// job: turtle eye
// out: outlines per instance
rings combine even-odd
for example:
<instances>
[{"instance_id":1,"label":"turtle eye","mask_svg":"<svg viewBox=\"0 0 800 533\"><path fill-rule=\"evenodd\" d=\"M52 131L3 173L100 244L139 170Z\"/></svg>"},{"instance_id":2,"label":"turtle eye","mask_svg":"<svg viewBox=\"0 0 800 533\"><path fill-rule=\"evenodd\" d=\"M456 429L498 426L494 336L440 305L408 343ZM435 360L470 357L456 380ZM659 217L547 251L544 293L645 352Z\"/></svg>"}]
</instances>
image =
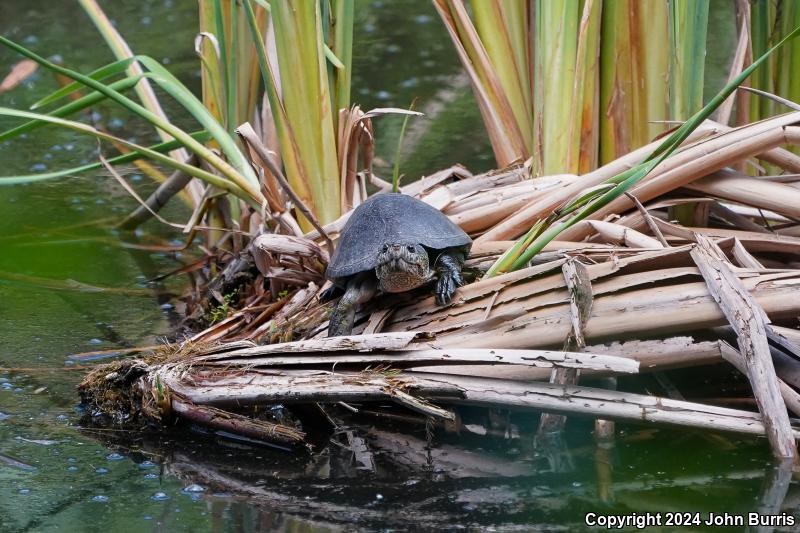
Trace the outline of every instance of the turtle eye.
<instances>
[{"instance_id":1,"label":"turtle eye","mask_svg":"<svg viewBox=\"0 0 800 533\"><path fill-rule=\"evenodd\" d=\"M412 253L415 253L416 251L415 247L413 245L409 245L408 247L407 245L407 250Z\"/></svg>"},{"instance_id":2,"label":"turtle eye","mask_svg":"<svg viewBox=\"0 0 800 533\"><path fill-rule=\"evenodd\" d=\"M384 244L382 248L382 252L388 252L389 248L388 244Z\"/></svg>"}]
</instances>

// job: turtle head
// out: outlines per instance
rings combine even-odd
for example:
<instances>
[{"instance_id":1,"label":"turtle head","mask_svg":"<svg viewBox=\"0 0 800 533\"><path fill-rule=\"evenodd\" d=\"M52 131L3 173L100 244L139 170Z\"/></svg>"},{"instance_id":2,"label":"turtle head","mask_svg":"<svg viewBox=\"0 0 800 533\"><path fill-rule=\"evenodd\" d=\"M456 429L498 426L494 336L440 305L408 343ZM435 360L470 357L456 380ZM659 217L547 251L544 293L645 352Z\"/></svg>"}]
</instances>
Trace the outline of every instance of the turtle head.
<instances>
[{"instance_id":1,"label":"turtle head","mask_svg":"<svg viewBox=\"0 0 800 533\"><path fill-rule=\"evenodd\" d=\"M407 243L385 243L379 251L375 272L380 284L380 288L385 292L404 292L420 286L431 280L433 275L429 265L429 258L427 250L419 244Z\"/></svg>"}]
</instances>

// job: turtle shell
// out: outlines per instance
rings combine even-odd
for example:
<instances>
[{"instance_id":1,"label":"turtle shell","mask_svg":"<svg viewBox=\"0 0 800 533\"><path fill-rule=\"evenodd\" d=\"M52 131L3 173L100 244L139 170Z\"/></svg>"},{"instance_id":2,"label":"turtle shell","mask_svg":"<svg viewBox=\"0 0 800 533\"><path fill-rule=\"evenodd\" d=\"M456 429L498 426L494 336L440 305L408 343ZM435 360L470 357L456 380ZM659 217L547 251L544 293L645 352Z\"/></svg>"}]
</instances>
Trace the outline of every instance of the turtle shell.
<instances>
[{"instance_id":1,"label":"turtle shell","mask_svg":"<svg viewBox=\"0 0 800 533\"><path fill-rule=\"evenodd\" d=\"M384 244L391 243L420 244L428 248L438 250L454 247L469 246L472 241L465 232L434 207L407 195L396 193L382 193L371 197L356 208L342 230L338 244L326 272L327 278L334 280L348 277L358 273L374 269L379 251Z\"/></svg>"}]
</instances>

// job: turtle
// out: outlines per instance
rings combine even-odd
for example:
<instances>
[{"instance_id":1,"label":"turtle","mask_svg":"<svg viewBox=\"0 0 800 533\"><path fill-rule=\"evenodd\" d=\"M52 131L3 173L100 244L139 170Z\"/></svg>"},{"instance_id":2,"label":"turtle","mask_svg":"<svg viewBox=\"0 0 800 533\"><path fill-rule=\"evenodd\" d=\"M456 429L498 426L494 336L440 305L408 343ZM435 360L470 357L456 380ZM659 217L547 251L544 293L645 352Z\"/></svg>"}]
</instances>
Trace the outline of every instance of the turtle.
<instances>
[{"instance_id":1,"label":"turtle","mask_svg":"<svg viewBox=\"0 0 800 533\"><path fill-rule=\"evenodd\" d=\"M377 294L406 292L436 280L436 302L440 305L449 304L457 288L464 284L461 270L472 243L469 236L436 208L410 196L400 193L380 193L371 197L357 207L346 223L325 274L334 284L320 296L323 301L342 295L331 313L328 331L328 337L349 335L352 331L357 306L368 301Z\"/></svg>"}]
</instances>

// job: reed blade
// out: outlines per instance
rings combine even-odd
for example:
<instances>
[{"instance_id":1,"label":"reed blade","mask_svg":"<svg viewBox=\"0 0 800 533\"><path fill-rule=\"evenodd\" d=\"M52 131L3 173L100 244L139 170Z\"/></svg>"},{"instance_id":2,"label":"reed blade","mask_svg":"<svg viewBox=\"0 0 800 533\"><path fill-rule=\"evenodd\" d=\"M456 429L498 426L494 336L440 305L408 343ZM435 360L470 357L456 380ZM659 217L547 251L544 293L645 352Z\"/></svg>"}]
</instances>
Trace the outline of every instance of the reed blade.
<instances>
[{"instance_id":1,"label":"reed blade","mask_svg":"<svg viewBox=\"0 0 800 533\"><path fill-rule=\"evenodd\" d=\"M157 62L147 56L136 56L137 61L150 70L152 74L151 78L176 99L199 121L220 144L236 168L190 136L183 130L159 117L131 99L101 83L77 72L55 64L13 41L0 35L0 43L22 55L35 61L47 69L63 75L99 92L128 110L168 133L181 142L183 146L211 164L239 189L247 191L251 199L260 205L264 199L258 187L258 181L252 168L227 134L194 95Z\"/></svg>"},{"instance_id":2,"label":"reed blade","mask_svg":"<svg viewBox=\"0 0 800 533\"><path fill-rule=\"evenodd\" d=\"M134 60L133 57L113 62L87 74L87 77L100 81L124 72ZM46 106L66 97L83 88L85 86L78 82L71 82L36 102L30 108L32 111Z\"/></svg>"},{"instance_id":3,"label":"reed blade","mask_svg":"<svg viewBox=\"0 0 800 533\"><path fill-rule=\"evenodd\" d=\"M46 113L47 115L62 118L72 115L90 107L108 98L101 93L95 91L70 103ZM46 124L45 122L39 121L29 121L29 122L0 133L0 141L6 140L34 130ZM142 79L142 75L123 79L110 84L109 87L120 92L124 92L133 87ZM180 147L180 144L175 144L175 147Z\"/></svg>"},{"instance_id":4,"label":"reed blade","mask_svg":"<svg viewBox=\"0 0 800 533\"><path fill-rule=\"evenodd\" d=\"M88 171L100 169L103 167L102 163L98 162L60 170L38 174L18 176L0 177L0 186L5 185L13 185L37 182L66 177L70 177ZM107 163L115 166L136 161L147 157L147 154L134 150L126 154L107 159ZM147 149L153 151L161 153L165 153L181 146L178 141L174 140L165 143L161 143L147 147ZM201 131L190 134L200 142L205 142L211 138L206 131Z\"/></svg>"},{"instance_id":5,"label":"reed blade","mask_svg":"<svg viewBox=\"0 0 800 533\"><path fill-rule=\"evenodd\" d=\"M32 112L0 107L0 115L42 121L67 128L82 134L90 136L102 141L118 144L138 153L138 156L144 156L170 167L184 172L234 194L258 208L259 204L254 202L245 191L236 184L228 180L201 168L177 161L165 154L147 147L141 146L97 129L84 123L50 116ZM6 184L13 184L12 178L2 178ZM162 146L170 146L171 141ZM134 156L133 152L127 156ZM131 157L132 161L137 157Z\"/></svg>"}]
</instances>

